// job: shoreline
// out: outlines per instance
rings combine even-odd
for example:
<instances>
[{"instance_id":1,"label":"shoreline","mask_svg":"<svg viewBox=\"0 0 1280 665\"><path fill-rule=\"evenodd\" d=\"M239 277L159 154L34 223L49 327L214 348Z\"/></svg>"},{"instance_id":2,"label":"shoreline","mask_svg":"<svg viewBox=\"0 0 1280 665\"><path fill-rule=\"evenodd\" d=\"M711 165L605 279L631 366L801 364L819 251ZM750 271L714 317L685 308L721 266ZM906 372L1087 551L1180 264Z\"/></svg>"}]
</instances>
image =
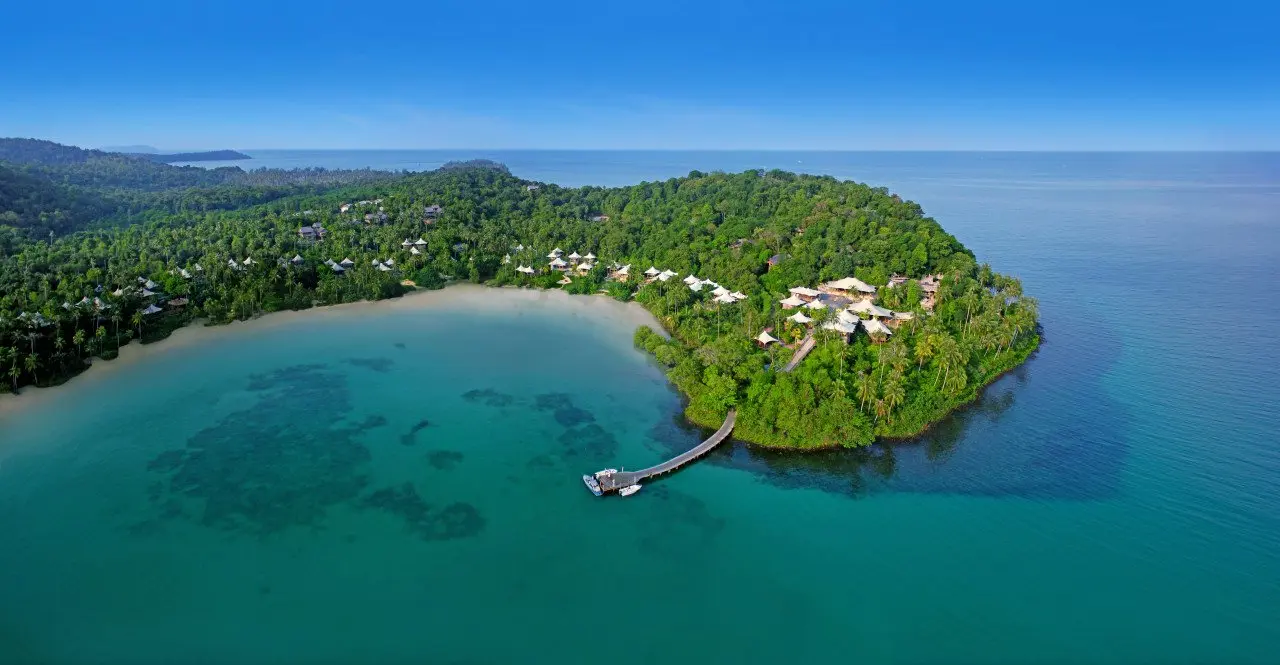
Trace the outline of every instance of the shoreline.
<instances>
[{"instance_id":1,"label":"shoreline","mask_svg":"<svg viewBox=\"0 0 1280 665\"><path fill-rule=\"evenodd\" d=\"M638 326L647 326L665 336L669 335L655 316L633 301L624 303L607 296L569 294L557 289L544 290L515 287L494 287L469 283L457 283L438 289L417 289L399 297L373 301L361 301L318 306L302 310L287 310L261 314L249 319L218 325L208 325L205 319L194 319L164 338L145 344L135 339L120 348L118 356L107 361L94 356L85 370L59 384L50 386L24 386L17 392L0 393L0 419L22 410L57 398L73 387L79 388L109 379L116 373L138 363L149 361L172 352L225 337L263 332L304 320L315 322L369 312L414 311L461 305L474 309L498 312L513 303L555 299L563 306L578 307L582 311L613 310L609 319L631 322ZM481 293L487 294L482 298L471 297Z\"/></svg>"},{"instance_id":2,"label":"shoreline","mask_svg":"<svg viewBox=\"0 0 1280 665\"><path fill-rule=\"evenodd\" d=\"M0 393L0 421L19 410L57 397L70 387L81 387L108 379L115 373L137 363L145 362L168 353L232 335L262 332L308 319L319 322L326 318L344 317L369 311L414 311L462 304L474 309L500 311L514 299L519 303L555 299L563 306L575 303L584 310L605 307L621 314L633 324L630 331L645 325L669 340L670 334L658 318L634 300L622 302L604 294L571 294L559 289L544 289L512 285L492 286L460 281L435 290L416 288L401 297L317 306L303 310L287 310L260 314L250 319L209 326L204 319L194 319L162 339L146 344L134 340L120 348L118 357L110 360L91 358L90 367L60 384L51 386L26 386L16 393ZM940 422L981 401L989 387L1008 374L1027 364L1039 351L1044 339L1041 332L1036 344L1020 362L994 375L966 399L952 406L917 432L893 436L877 435L870 445L915 444ZM730 434L729 441L764 450L796 453L827 452L846 448L840 445L805 447L780 446L757 442ZM668 387L682 399L678 415L684 426L704 433L718 428L720 423L704 424L688 416L689 398L672 383L663 368L659 367ZM654 359L651 354L638 349L652 363ZM471 298L477 294L486 294L482 299ZM636 348L627 340L627 348Z\"/></svg>"}]
</instances>

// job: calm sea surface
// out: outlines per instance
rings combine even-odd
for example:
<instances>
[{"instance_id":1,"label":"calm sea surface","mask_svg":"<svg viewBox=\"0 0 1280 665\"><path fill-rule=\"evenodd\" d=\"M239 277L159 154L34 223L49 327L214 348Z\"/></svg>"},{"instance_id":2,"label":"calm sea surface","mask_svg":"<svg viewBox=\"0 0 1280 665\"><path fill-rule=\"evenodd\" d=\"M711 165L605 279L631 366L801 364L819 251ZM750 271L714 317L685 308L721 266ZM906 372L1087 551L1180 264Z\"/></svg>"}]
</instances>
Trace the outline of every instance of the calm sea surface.
<instances>
[{"instance_id":1,"label":"calm sea surface","mask_svg":"<svg viewBox=\"0 0 1280 665\"><path fill-rule=\"evenodd\" d=\"M888 662L1275 663L1280 655L1280 317L1280 155L576 152L516 151L250 152L253 166L431 168L449 159L498 158L519 176L571 185L616 185L717 169L778 168L824 173L885 186L916 201L997 270L1018 275L1040 301L1046 341L1039 355L922 441L863 452L784 457L732 446L628 499L591 497L577 476L607 465L645 466L700 439L677 423L679 399L629 341L636 319L569 299L480 292L423 307L388 305L230 329L202 344L178 344L96 378L92 373L0 420L0 662L514 662Z\"/></svg>"}]
</instances>

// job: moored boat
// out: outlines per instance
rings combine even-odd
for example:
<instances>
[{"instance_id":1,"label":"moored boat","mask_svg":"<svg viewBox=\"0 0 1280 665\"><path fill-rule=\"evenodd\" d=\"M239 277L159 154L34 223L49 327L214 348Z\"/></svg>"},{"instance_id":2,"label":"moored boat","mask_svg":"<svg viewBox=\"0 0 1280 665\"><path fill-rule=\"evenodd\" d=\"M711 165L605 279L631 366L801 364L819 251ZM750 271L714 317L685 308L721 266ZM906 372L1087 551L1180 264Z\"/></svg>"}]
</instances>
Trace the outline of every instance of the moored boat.
<instances>
[{"instance_id":1,"label":"moored boat","mask_svg":"<svg viewBox=\"0 0 1280 665\"><path fill-rule=\"evenodd\" d=\"M603 496L598 482L593 476L584 474L582 477L584 483L595 496Z\"/></svg>"},{"instance_id":2,"label":"moored boat","mask_svg":"<svg viewBox=\"0 0 1280 665\"><path fill-rule=\"evenodd\" d=\"M634 484L622 488L618 491L619 495L624 496L630 496L638 492L641 488L641 484Z\"/></svg>"}]
</instances>

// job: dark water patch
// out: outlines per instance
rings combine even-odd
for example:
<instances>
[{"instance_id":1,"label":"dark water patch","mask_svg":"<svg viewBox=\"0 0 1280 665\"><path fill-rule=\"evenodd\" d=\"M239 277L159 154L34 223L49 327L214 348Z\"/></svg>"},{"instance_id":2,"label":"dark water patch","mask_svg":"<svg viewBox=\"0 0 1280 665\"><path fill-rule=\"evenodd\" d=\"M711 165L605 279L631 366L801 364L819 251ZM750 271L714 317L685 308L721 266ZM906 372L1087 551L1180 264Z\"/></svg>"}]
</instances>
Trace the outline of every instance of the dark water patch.
<instances>
[{"instance_id":1,"label":"dark water patch","mask_svg":"<svg viewBox=\"0 0 1280 665\"><path fill-rule=\"evenodd\" d=\"M378 372L383 373L390 371L394 364L393 360L386 358L376 357L374 358L350 358L343 360L346 364L367 369Z\"/></svg>"},{"instance_id":2,"label":"dark water patch","mask_svg":"<svg viewBox=\"0 0 1280 665\"><path fill-rule=\"evenodd\" d=\"M160 519L147 519L132 524L125 528L125 532L131 537L136 538L152 538L166 535L168 531L164 521Z\"/></svg>"},{"instance_id":3,"label":"dark water patch","mask_svg":"<svg viewBox=\"0 0 1280 665\"><path fill-rule=\"evenodd\" d=\"M573 403L570 395L563 393L547 393L535 396L535 408L542 411L552 411L557 422L567 428L596 421L592 413L578 407Z\"/></svg>"},{"instance_id":4,"label":"dark water patch","mask_svg":"<svg viewBox=\"0 0 1280 665\"><path fill-rule=\"evenodd\" d=\"M400 350L406 350L407 348L406 344L402 342L397 342L393 344L394 347Z\"/></svg>"},{"instance_id":5,"label":"dark water patch","mask_svg":"<svg viewBox=\"0 0 1280 665\"><path fill-rule=\"evenodd\" d=\"M525 467L531 469L551 469L557 466L555 458L547 454L541 454L527 460Z\"/></svg>"},{"instance_id":6,"label":"dark water patch","mask_svg":"<svg viewBox=\"0 0 1280 665\"><path fill-rule=\"evenodd\" d=\"M516 400L512 395L506 394L493 389L473 389L462 394L463 399L469 402L476 403L480 403L492 407L505 407L510 405Z\"/></svg>"},{"instance_id":7,"label":"dark water patch","mask_svg":"<svg viewBox=\"0 0 1280 665\"><path fill-rule=\"evenodd\" d=\"M189 438L184 448L162 452L147 466L151 472L168 475L166 489L151 499L163 519L193 519L206 526L231 532L267 536L295 526L319 527L330 506L356 500L368 484L366 469L371 459L370 450L356 439L358 433L385 423L385 418L375 415L352 427L343 420L352 409L347 383L342 375L325 370L325 365L302 365L250 377L250 389L261 393L255 405L232 414ZM173 505L186 506L180 511L173 510Z\"/></svg>"},{"instance_id":8,"label":"dark water patch","mask_svg":"<svg viewBox=\"0 0 1280 665\"><path fill-rule=\"evenodd\" d=\"M273 389L285 385L290 385L322 373L328 366L322 363L317 364L302 364L283 368L264 374L250 374L247 390L252 391L261 391Z\"/></svg>"},{"instance_id":9,"label":"dark water patch","mask_svg":"<svg viewBox=\"0 0 1280 665\"><path fill-rule=\"evenodd\" d=\"M642 526L639 536L639 546L645 551L669 557L688 556L688 547L707 547L724 530L726 523L724 519L712 515L705 502L698 498L659 483L645 486L639 495L628 499L645 498L653 515L641 522Z\"/></svg>"},{"instance_id":10,"label":"dark water patch","mask_svg":"<svg viewBox=\"0 0 1280 665\"><path fill-rule=\"evenodd\" d=\"M258 594L264 596L272 594L272 588L269 584L265 583L259 583L257 588Z\"/></svg>"},{"instance_id":11,"label":"dark water patch","mask_svg":"<svg viewBox=\"0 0 1280 665\"><path fill-rule=\"evenodd\" d=\"M402 445L409 446L414 445L417 441L417 434L431 425L427 419L422 419L417 423L405 434L400 437L400 441Z\"/></svg>"},{"instance_id":12,"label":"dark water patch","mask_svg":"<svg viewBox=\"0 0 1280 665\"><path fill-rule=\"evenodd\" d=\"M434 468L440 470L451 470L464 459L464 455L460 452L448 450L433 451L427 455L428 463Z\"/></svg>"},{"instance_id":13,"label":"dark water patch","mask_svg":"<svg viewBox=\"0 0 1280 665\"><path fill-rule=\"evenodd\" d=\"M185 450L179 449L175 449L161 453L147 464L147 471L173 472L177 470L185 461L187 454ZM150 487L154 488L159 485L154 484Z\"/></svg>"},{"instance_id":14,"label":"dark water patch","mask_svg":"<svg viewBox=\"0 0 1280 665\"><path fill-rule=\"evenodd\" d=\"M363 431L369 430L384 426L388 423L388 419L384 416L376 414L366 417L357 427L358 430Z\"/></svg>"},{"instance_id":15,"label":"dark water patch","mask_svg":"<svg viewBox=\"0 0 1280 665\"><path fill-rule=\"evenodd\" d=\"M576 462L601 463L617 461L618 442L613 435L598 424L592 423L579 428L567 429L557 438L561 445L561 458Z\"/></svg>"},{"instance_id":16,"label":"dark water patch","mask_svg":"<svg viewBox=\"0 0 1280 665\"><path fill-rule=\"evenodd\" d=\"M454 502L440 509L434 509L423 500L412 483L405 483L399 486L379 489L361 500L359 504L361 508L381 510L402 519L408 529L424 541L434 541L473 537L483 531L485 520L473 505L461 502Z\"/></svg>"}]
</instances>

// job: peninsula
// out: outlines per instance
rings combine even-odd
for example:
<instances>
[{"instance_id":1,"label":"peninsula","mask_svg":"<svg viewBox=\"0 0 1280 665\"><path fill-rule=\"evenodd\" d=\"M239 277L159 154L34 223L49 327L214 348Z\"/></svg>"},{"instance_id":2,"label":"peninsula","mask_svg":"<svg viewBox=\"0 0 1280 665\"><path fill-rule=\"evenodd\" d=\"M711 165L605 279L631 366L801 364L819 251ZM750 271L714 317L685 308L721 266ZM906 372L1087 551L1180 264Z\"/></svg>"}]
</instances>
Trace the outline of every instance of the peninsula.
<instances>
[{"instance_id":1,"label":"peninsula","mask_svg":"<svg viewBox=\"0 0 1280 665\"><path fill-rule=\"evenodd\" d=\"M134 153L131 155L162 163L210 161L231 161L252 159L252 156L233 150L216 150L214 151L206 151L162 154L149 152L141 153Z\"/></svg>"},{"instance_id":2,"label":"peninsula","mask_svg":"<svg viewBox=\"0 0 1280 665\"><path fill-rule=\"evenodd\" d=\"M57 383L85 369L88 357L112 358L128 340L154 341L197 318L217 324L282 310L396 297L413 288L437 288L454 281L551 289L637 301L660 320L670 336L639 328L634 343L652 355L687 399L686 417L713 430L736 412L735 437L757 444L794 449L862 446L880 438L910 437L976 396L983 386L1024 361L1039 345L1036 300L1023 294L1020 281L993 271L912 202L862 183L776 171L703 173L622 188L571 188L520 179L496 163L461 163L427 173L331 172L321 181L287 170L274 176L286 186L245 180L243 171L191 187L182 168L34 141L17 146L31 157L0 164L0 367L7 389Z\"/></svg>"}]
</instances>

